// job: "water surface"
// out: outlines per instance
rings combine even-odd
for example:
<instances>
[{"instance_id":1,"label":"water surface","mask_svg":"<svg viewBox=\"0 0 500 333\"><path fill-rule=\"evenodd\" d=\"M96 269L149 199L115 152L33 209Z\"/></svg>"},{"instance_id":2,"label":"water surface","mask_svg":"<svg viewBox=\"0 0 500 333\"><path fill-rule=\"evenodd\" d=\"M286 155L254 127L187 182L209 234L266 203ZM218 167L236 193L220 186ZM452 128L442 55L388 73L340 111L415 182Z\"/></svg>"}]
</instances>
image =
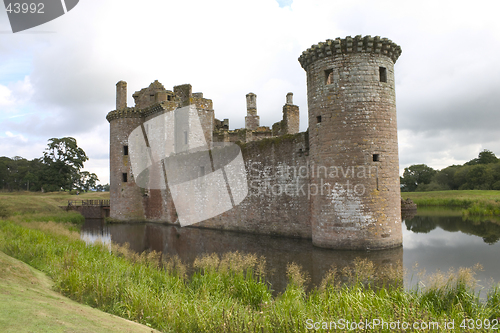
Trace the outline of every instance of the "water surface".
<instances>
[{"instance_id":1,"label":"water surface","mask_svg":"<svg viewBox=\"0 0 500 333\"><path fill-rule=\"evenodd\" d=\"M120 244L129 243L131 249L139 253L153 250L162 252L166 255L178 255L184 263L192 264L197 256L214 253L221 255L227 252L253 253L266 258L268 280L275 291L282 291L287 284L286 269L288 263L294 262L302 266L310 277L310 287L319 285L322 279L333 265L339 269L346 267L353 268L355 258L367 259L373 262L377 268L393 267L402 274L404 270L410 272L404 278L406 287L417 283L416 273L412 275L412 269L417 262L419 269L425 269L428 274L438 270L446 272L451 268L471 267L480 262L484 270L477 275L483 285L487 285L492 278L496 281L500 281L500 267L498 257L500 250L500 223L483 219L471 220L462 218L461 210L439 209L419 209L414 217L405 219L403 223L403 247L389 250L375 251L341 251L322 249L313 246L311 240L297 239L238 233L225 231L153 224L121 224L103 225L101 220L87 220L82 230L82 238L91 243L99 238Z\"/></svg>"}]
</instances>

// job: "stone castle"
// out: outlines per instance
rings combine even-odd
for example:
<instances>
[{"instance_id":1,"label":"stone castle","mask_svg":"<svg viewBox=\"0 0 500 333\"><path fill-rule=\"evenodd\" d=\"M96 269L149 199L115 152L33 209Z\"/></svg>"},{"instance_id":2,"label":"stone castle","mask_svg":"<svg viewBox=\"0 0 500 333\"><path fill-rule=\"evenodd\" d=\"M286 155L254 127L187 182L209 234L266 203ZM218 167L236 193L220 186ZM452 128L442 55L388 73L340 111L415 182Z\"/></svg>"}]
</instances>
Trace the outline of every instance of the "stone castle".
<instances>
[{"instance_id":1,"label":"stone castle","mask_svg":"<svg viewBox=\"0 0 500 333\"><path fill-rule=\"evenodd\" d=\"M169 189L145 189L138 186L131 170L128 139L133 130L144 125L150 119L189 105L196 108L205 139L209 147L218 142L233 142L239 145L244 160L248 185L248 194L242 202L225 212L196 224L197 227L312 239L314 245L325 248L358 250L391 248L401 246L402 242L397 123L395 97L394 64L401 53L401 48L386 38L366 36L348 37L342 39L328 40L313 46L301 54L299 62L307 74L308 128L306 132L299 133L299 107L293 104L293 93L287 94L281 121L269 127L260 126L255 93L246 94L247 110L244 129L229 130L229 119L219 120L215 118L212 100L204 98L203 93L193 93L190 84L175 86L171 92L157 81L133 94L136 106L127 108L127 84L123 80L117 83L116 110L109 112L106 118L110 124L110 215L112 219L127 222L177 223L177 212ZM204 166L188 165L189 172L198 172L202 177L205 173Z\"/></svg>"}]
</instances>

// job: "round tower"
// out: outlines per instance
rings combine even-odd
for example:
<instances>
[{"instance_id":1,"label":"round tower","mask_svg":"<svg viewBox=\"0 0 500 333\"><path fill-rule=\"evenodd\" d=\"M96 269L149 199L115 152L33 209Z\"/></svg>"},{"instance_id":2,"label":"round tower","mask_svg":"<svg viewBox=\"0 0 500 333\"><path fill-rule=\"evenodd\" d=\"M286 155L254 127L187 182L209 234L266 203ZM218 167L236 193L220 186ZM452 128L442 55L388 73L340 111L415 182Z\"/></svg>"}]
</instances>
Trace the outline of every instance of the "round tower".
<instances>
[{"instance_id":1,"label":"round tower","mask_svg":"<svg viewBox=\"0 0 500 333\"><path fill-rule=\"evenodd\" d=\"M116 110L109 112L106 118L110 124L110 217L121 220L144 220L144 211L142 203L142 195L140 187L136 186L130 165L128 146L128 137L131 132L143 123L140 111L135 108L131 108L127 107L127 84L124 80L117 83L117 97Z\"/></svg>"},{"instance_id":2,"label":"round tower","mask_svg":"<svg viewBox=\"0 0 500 333\"><path fill-rule=\"evenodd\" d=\"M401 47L385 38L366 36L347 37L343 39L328 40L313 46L302 53L298 61L307 73L310 161L309 165L311 206L311 220L313 244L325 248L354 250L391 248L402 245L399 169L394 72L394 64L401 53Z\"/></svg>"}]
</instances>

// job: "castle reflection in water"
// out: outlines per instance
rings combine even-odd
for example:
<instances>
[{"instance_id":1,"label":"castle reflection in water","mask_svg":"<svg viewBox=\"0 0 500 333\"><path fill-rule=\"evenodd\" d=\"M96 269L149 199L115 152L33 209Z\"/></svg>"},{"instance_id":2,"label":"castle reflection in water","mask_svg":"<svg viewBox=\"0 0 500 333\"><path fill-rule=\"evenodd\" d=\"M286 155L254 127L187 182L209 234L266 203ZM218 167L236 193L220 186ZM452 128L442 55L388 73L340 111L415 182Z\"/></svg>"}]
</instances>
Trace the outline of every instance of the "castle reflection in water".
<instances>
[{"instance_id":1,"label":"castle reflection in water","mask_svg":"<svg viewBox=\"0 0 500 333\"><path fill-rule=\"evenodd\" d=\"M99 239L106 243L113 242L119 244L129 243L130 249L138 253L145 251L157 251L170 256L177 255L185 264L192 265L196 257L206 254L216 253L220 255L229 252L238 252L244 254L254 254L265 257L266 263L266 278L274 291L279 292L284 290L288 282L286 273L288 264L293 262L301 266L310 278L308 287L319 286L323 278L333 266L339 271L346 268L353 269L356 258L370 260L374 265L375 270L381 272L388 270L401 273L398 278L402 284L403 260L403 247L393 249L373 251L344 251L324 249L313 246L310 240L268 236L217 230L142 223L132 224L113 224L103 226L101 220L94 220L88 219L82 230L82 238L88 242Z\"/></svg>"}]
</instances>

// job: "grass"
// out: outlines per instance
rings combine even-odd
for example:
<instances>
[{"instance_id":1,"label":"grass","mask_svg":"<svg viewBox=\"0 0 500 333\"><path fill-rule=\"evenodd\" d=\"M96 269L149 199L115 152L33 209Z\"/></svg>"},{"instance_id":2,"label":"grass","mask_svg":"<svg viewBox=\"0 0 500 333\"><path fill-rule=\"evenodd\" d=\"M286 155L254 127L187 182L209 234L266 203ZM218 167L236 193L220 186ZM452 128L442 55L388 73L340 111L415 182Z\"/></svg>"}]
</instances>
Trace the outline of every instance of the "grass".
<instances>
[{"instance_id":1,"label":"grass","mask_svg":"<svg viewBox=\"0 0 500 333\"><path fill-rule=\"evenodd\" d=\"M305 287L307 277L299 266L291 263L288 267L288 286L282 294L274 296L263 280L264 259L237 253L229 253L221 257L214 255L199 257L194 264L195 273L189 278L186 274L186 268L176 257L165 258L159 253L135 254L126 247L113 246L112 251L103 246L85 246L77 233L61 223L48 223L0 221L0 250L46 273L53 279L56 290L76 301L166 332L306 332L313 323L341 319L353 321L381 319L387 322L447 321L455 320L457 328L464 318L477 318L493 320L500 317L500 288L492 288L483 302L474 291L475 282L473 269L465 269L432 277L417 289L406 291L399 282L374 286L375 267L370 261L356 260L354 269L340 272L333 268L317 289L307 293ZM386 272L388 280L400 278L400 272ZM318 329L322 333L328 330Z\"/></svg>"},{"instance_id":2,"label":"grass","mask_svg":"<svg viewBox=\"0 0 500 333\"><path fill-rule=\"evenodd\" d=\"M418 207L429 206L463 207L463 216L500 216L500 191L486 190L458 190L456 191L440 191L418 192L402 192L401 196L405 199L410 198L416 203Z\"/></svg>"},{"instance_id":3,"label":"grass","mask_svg":"<svg viewBox=\"0 0 500 333\"><path fill-rule=\"evenodd\" d=\"M2 332L103 332L152 332L151 328L107 314L69 299L52 290L53 283L46 275L22 262L0 252L0 327Z\"/></svg>"},{"instance_id":4,"label":"grass","mask_svg":"<svg viewBox=\"0 0 500 333\"><path fill-rule=\"evenodd\" d=\"M466 269L437 275L422 280L417 289L409 290L402 289L402 272L389 269L377 272L370 261L356 260L354 268L339 270L333 267L318 288L306 293L307 277L299 266L290 263L287 274L288 284L284 292L275 296L264 280L265 258L229 252L223 256L207 255L197 258L191 268L187 267L176 257L166 257L156 252L136 254L127 247L86 246L80 239L75 216L57 207L76 197L64 193L44 194L18 193L12 194L0 193L1 204L9 213L0 223L0 250L26 263L50 277L52 288L75 301L165 332L306 332L315 323L341 319L353 321L381 319L387 322L446 321L455 320L457 327L464 318L479 318L493 320L500 317L500 288L491 287L483 301L475 291L474 270ZM74 317L74 313L64 313L53 304L40 310L41 304L51 304L50 299L59 302L59 294L50 294L50 280L40 283L32 279L25 269L23 274L10 274L16 270L3 268L0 272L2 305L0 305L0 327L16 331L56 331L61 327L61 331L83 330L74 327L89 327L89 331L107 330L110 321L86 314L82 318ZM105 194L82 194L77 199L107 199ZM71 310L78 305L61 300L61 307ZM41 279L42 274L24 266ZM188 276L185 272L193 270L193 274ZM30 317L29 324L18 325L25 322ZM15 291L26 286L26 291ZM1 257L3 261L12 259Z\"/></svg>"},{"instance_id":5,"label":"grass","mask_svg":"<svg viewBox=\"0 0 500 333\"><path fill-rule=\"evenodd\" d=\"M42 193L21 191L19 192L0 192L0 218L9 218L18 221L46 221L83 223L84 219L82 215L73 211L67 212L61 209L60 206L66 206L69 200L82 200L91 199L95 200L102 199L109 199L109 192L89 192L78 195L71 195L67 192L56 192Z\"/></svg>"}]
</instances>

